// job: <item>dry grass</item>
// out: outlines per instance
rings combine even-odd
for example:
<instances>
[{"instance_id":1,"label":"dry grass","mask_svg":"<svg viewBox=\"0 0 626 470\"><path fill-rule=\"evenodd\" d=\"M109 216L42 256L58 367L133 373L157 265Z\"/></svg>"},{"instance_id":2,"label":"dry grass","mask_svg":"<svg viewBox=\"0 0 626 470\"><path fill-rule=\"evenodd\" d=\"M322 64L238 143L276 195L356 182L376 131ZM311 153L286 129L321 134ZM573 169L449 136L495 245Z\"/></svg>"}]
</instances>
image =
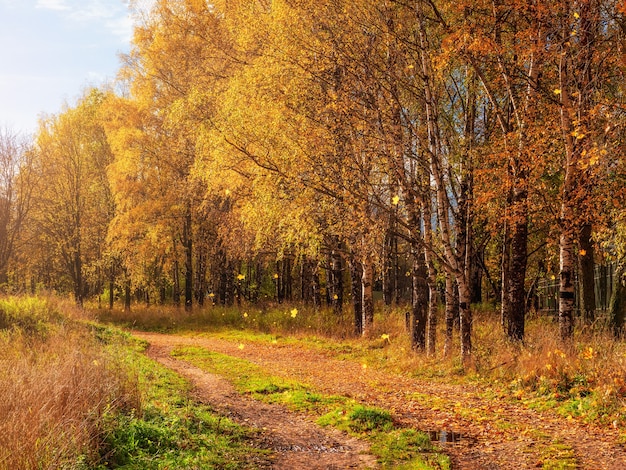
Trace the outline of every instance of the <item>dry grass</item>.
<instances>
[{"instance_id":1,"label":"dry grass","mask_svg":"<svg viewBox=\"0 0 626 470\"><path fill-rule=\"evenodd\" d=\"M76 468L82 464L86 468L97 453L102 437L101 418L109 411L140 406L137 385L119 363L96 341L88 330L59 312L53 302L39 299L0 299L0 311L4 325L0 325L0 469L31 469Z\"/></svg>"}]
</instances>

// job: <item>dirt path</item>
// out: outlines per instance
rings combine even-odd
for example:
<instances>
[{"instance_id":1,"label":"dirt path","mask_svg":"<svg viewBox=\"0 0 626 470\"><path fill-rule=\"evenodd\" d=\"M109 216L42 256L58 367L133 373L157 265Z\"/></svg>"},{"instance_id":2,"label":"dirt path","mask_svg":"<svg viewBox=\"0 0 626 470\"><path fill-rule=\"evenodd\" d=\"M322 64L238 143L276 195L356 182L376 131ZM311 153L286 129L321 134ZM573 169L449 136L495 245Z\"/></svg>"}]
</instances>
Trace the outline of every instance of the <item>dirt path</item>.
<instances>
[{"instance_id":1,"label":"dirt path","mask_svg":"<svg viewBox=\"0 0 626 470\"><path fill-rule=\"evenodd\" d=\"M153 345L152 351L166 351L178 345L196 345L218 352L246 359L264 368L273 375L296 379L326 393L349 396L365 403L390 409L402 424L421 430L460 432L464 437L460 442L443 446L453 461L454 468L467 469L520 469L541 468L546 458L558 451L559 444L573 448L576 460L576 468L617 470L626 468L626 450L619 443L618 432L614 429L585 425L576 421L569 421L550 413L538 413L497 397L483 398L480 388L465 385L461 386L437 383L400 376L379 370L365 369L357 362L339 360L323 352L292 346L249 343L241 350L238 343L209 337L194 337L141 333L134 334ZM281 468L334 468L332 467L287 466ZM331 463L339 455L327 455ZM351 468L341 464L337 468ZM213 398L219 403L219 394ZM356 461L353 465L366 465ZM271 430L272 426L260 425Z\"/></svg>"},{"instance_id":2,"label":"dirt path","mask_svg":"<svg viewBox=\"0 0 626 470\"><path fill-rule=\"evenodd\" d=\"M151 344L147 351L148 356L190 380L194 386L194 393L199 401L209 404L214 410L238 423L258 429L262 447L273 450L271 468L278 470L310 469L315 470L337 470L355 468L377 468L375 458L367 453L369 449L367 443L350 437L332 429L323 429L306 419L289 411L282 406L266 404L256 400L244 397L237 393L230 383L216 375L208 373L170 356L173 345L178 343L165 337L149 338Z\"/></svg>"}]
</instances>

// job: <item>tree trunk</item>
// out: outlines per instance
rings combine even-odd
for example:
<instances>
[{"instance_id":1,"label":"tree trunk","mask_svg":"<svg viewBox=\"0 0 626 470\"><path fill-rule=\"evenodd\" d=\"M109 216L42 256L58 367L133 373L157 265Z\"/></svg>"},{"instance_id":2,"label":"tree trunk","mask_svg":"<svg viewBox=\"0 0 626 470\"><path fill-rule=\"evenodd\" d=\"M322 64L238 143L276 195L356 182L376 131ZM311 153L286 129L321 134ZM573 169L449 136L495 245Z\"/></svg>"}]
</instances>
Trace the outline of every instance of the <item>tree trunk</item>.
<instances>
[{"instance_id":1,"label":"tree trunk","mask_svg":"<svg viewBox=\"0 0 626 470\"><path fill-rule=\"evenodd\" d=\"M560 238L560 272L559 295L559 329L561 340L568 340L573 336L574 320L575 294L574 271L575 263L573 238L567 232L563 232Z\"/></svg>"},{"instance_id":2,"label":"tree trunk","mask_svg":"<svg viewBox=\"0 0 626 470\"><path fill-rule=\"evenodd\" d=\"M131 283L130 279L127 279L125 283L124 294L124 311L129 312L131 308Z\"/></svg>"},{"instance_id":3,"label":"tree trunk","mask_svg":"<svg viewBox=\"0 0 626 470\"><path fill-rule=\"evenodd\" d=\"M482 290L482 275L483 273L481 267L480 258L481 254L473 247L472 254L472 262L470 272L470 282L472 294L472 303L477 304L482 303L483 299Z\"/></svg>"},{"instance_id":4,"label":"tree trunk","mask_svg":"<svg viewBox=\"0 0 626 470\"><path fill-rule=\"evenodd\" d=\"M374 270L372 262L369 260L364 260L362 264L362 308L363 312L362 317L362 335L365 336L370 333L373 325L374 317L373 283L374 279Z\"/></svg>"},{"instance_id":5,"label":"tree trunk","mask_svg":"<svg viewBox=\"0 0 626 470\"><path fill-rule=\"evenodd\" d=\"M288 301L291 301L293 292L292 259L291 255L285 255L283 262L283 298Z\"/></svg>"},{"instance_id":6,"label":"tree trunk","mask_svg":"<svg viewBox=\"0 0 626 470\"><path fill-rule=\"evenodd\" d=\"M195 294L196 300L199 306L203 306L204 304L206 292L206 282L207 260L207 255L203 246L198 252L196 257L197 259L196 273Z\"/></svg>"},{"instance_id":7,"label":"tree trunk","mask_svg":"<svg viewBox=\"0 0 626 470\"><path fill-rule=\"evenodd\" d=\"M414 255L412 273L413 284L412 285L412 309L411 332L411 343L412 349L422 351L426 348L426 324L428 312L428 293L427 272L423 250L418 246L414 246Z\"/></svg>"},{"instance_id":8,"label":"tree trunk","mask_svg":"<svg viewBox=\"0 0 626 470\"><path fill-rule=\"evenodd\" d=\"M452 346L455 322L458 318L459 314L459 308L457 292L455 279L447 272L445 275L445 333L444 354L447 358L452 352Z\"/></svg>"},{"instance_id":9,"label":"tree trunk","mask_svg":"<svg viewBox=\"0 0 626 470\"><path fill-rule=\"evenodd\" d=\"M333 249L331 253L331 288L330 292L331 296L331 303L336 314L341 315L343 308L343 292L344 288L343 281L343 266L341 254L340 255L341 244L337 241L337 249Z\"/></svg>"},{"instance_id":10,"label":"tree trunk","mask_svg":"<svg viewBox=\"0 0 626 470\"><path fill-rule=\"evenodd\" d=\"M471 307L471 292L469 285L465 279L461 279L458 281L459 293L459 319L460 327L461 349L461 356L465 362L472 354L472 327L473 321Z\"/></svg>"},{"instance_id":11,"label":"tree trunk","mask_svg":"<svg viewBox=\"0 0 626 470\"><path fill-rule=\"evenodd\" d=\"M527 260L528 217L527 212L527 193L525 189L515 188L513 193L512 210L513 215L510 254L508 292L509 318L507 332L508 338L517 341L523 341L524 337L526 306L526 297L525 284Z\"/></svg>"},{"instance_id":12,"label":"tree trunk","mask_svg":"<svg viewBox=\"0 0 626 470\"><path fill-rule=\"evenodd\" d=\"M300 271L300 298L303 303L308 304L312 301L312 271L309 260L304 255L301 260Z\"/></svg>"},{"instance_id":13,"label":"tree trunk","mask_svg":"<svg viewBox=\"0 0 626 470\"><path fill-rule=\"evenodd\" d=\"M383 299L386 306L392 306L394 294L394 271L395 263L394 242L396 237L392 232L394 223L391 219L389 223L391 227L386 233L384 245L384 265L382 274L383 288Z\"/></svg>"},{"instance_id":14,"label":"tree trunk","mask_svg":"<svg viewBox=\"0 0 626 470\"><path fill-rule=\"evenodd\" d=\"M83 306L83 287L82 264L81 253L79 249L77 249L74 254L74 273L75 277L74 282L74 292L76 304L81 307Z\"/></svg>"},{"instance_id":15,"label":"tree trunk","mask_svg":"<svg viewBox=\"0 0 626 470\"><path fill-rule=\"evenodd\" d=\"M582 226L579 236L579 246L580 298L580 308L585 322L588 326L593 323L595 319L596 300L595 293L595 284L594 279L595 275L594 246L592 239L592 225L588 223Z\"/></svg>"},{"instance_id":16,"label":"tree trunk","mask_svg":"<svg viewBox=\"0 0 626 470\"><path fill-rule=\"evenodd\" d=\"M363 303L362 278L363 274L362 265L352 257L350 261L351 275L351 287L353 300L354 316L354 330L356 336L361 336L363 333Z\"/></svg>"},{"instance_id":17,"label":"tree trunk","mask_svg":"<svg viewBox=\"0 0 626 470\"><path fill-rule=\"evenodd\" d=\"M175 306L180 306L180 287L179 266L178 259L175 258L173 268L173 302Z\"/></svg>"},{"instance_id":18,"label":"tree trunk","mask_svg":"<svg viewBox=\"0 0 626 470\"><path fill-rule=\"evenodd\" d=\"M509 290L511 269L510 264L511 254L510 250L511 246L511 238L509 230L509 223L505 218L504 223L502 252L501 265L501 285L500 289L501 311L501 325L505 334L508 334L510 326L511 316L511 310Z\"/></svg>"},{"instance_id":19,"label":"tree trunk","mask_svg":"<svg viewBox=\"0 0 626 470\"><path fill-rule=\"evenodd\" d=\"M613 290L609 306L610 325L614 336L618 339L622 338L624 334L624 324L626 320L626 284L624 281L624 269L618 269L615 274Z\"/></svg>"},{"instance_id":20,"label":"tree trunk","mask_svg":"<svg viewBox=\"0 0 626 470\"><path fill-rule=\"evenodd\" d=\"M111 271L109 279L109 309L112 310L114 305L114 286L115 288L114 280L113 271L111 268Z\"/></svg>"},{"instance_id":21,"label":"tree trunk","mask_svg":"<svg viewBox=\"0 0 626 470\"><path fill-rule=\"evenodd\" d=\"M312 287L313 303L316 308L320 308L322 305L321 284L319 274L319 264L316 264L313 269L312 276Z\"/></svg>"},{"instance_id":22,"label":"tree trunk","mask_svg":"<svg viewBox=\"0 0 626 470\"><path fill-rule=\"evenodd\" d=\"M277 303L282 303L283 299L282 276L282 267L280 261L276 261L276 271L274 275L275 285L275 295Z\"/></svg>"},{"instance_id":23,"label":"tree trunk","mask_svg":"<svg viewBox=\"0 0 626 470\"><path fill-rule=\"evenodd\" d=\"M436 339L437 317L439 300L439 296L437 288L437 271L432 257L427 248L423 248L424 257L428 273L427 279L429 292L428 297L427 342L427 354L432 357L436 351ZM422 203L422 209L424 225L424 243L426 247L432 246L432 238L433 228L431 204L430 198L426 197Z\"/></svg>"},{"instance_id":24,"label":"tree trunk","mask_svg":"<svg viewBox=\"0 0 626 470\"><path fill-rule=\"evenodd\" d=\"M188 206L184 222L183 231L183 242L185 253L185 310L191 310L193 303L193 244L192 221L191 210Z\"/></svg>"}]
</instances>

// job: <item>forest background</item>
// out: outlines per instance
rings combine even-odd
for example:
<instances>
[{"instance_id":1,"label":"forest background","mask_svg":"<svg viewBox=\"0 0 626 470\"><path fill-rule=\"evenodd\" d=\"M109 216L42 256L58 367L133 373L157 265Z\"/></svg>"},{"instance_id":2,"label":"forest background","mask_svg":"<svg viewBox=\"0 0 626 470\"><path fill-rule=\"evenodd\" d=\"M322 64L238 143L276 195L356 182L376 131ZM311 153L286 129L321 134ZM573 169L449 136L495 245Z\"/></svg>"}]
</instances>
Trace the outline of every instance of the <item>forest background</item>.
<instances>
[{"instance_id":1,"label":"forest background","mask_svg":"<svg viewBox=\"0 0 626 470\"><path fill-rule=\"evenodd\" d=\"M450 355L456 323L462 359L472 358L473 306L485 301L499 306L501 324L509 340L524 341L527 312L537 309L537 287L541 279L557 280L559 338L565 343L573 338L577 317L582 327L607 326L619 337L625 316L619 306L625 250L624 89L626 6L617 0L454 2L442 1L312 2L305 0L237 2L157 1L148 13L139 9L133 43L113 86L86 90L81 100L42 120L32 140L5 129L0 136L0 284L5 292L52 291L71 294L80 306L87 299L132 301L193 305L295 300L319 307L327 303L340 317L350 310L356 335L369 335L374 325L374 291L381 291L384 305L409 305L406 320L412 347L435 355L439 344ZM593 267L609 263L616 267L614 299L609 317L597 317ZM439 306L444 310L444 341L436 342Z\"/></svg>"}]
</instances>

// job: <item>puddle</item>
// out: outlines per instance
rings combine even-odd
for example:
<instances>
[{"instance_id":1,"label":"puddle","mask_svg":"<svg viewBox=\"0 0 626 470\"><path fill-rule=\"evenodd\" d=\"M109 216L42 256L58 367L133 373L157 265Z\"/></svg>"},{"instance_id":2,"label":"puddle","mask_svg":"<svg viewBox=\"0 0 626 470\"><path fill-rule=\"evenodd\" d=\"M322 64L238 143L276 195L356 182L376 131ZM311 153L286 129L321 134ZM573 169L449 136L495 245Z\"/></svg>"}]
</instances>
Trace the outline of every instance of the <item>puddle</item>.
<instances>
[{"instance_id":1,"label":"puddle","mask_svg":"<svg viewBox=\"0 0 626 470\"><path fill-rule=\"evenodd\" d=\"M465 437L460 433L449 431L427 431L427 432L432 442L447 443L457 443Z\"/></svg>"}]
</instances>

